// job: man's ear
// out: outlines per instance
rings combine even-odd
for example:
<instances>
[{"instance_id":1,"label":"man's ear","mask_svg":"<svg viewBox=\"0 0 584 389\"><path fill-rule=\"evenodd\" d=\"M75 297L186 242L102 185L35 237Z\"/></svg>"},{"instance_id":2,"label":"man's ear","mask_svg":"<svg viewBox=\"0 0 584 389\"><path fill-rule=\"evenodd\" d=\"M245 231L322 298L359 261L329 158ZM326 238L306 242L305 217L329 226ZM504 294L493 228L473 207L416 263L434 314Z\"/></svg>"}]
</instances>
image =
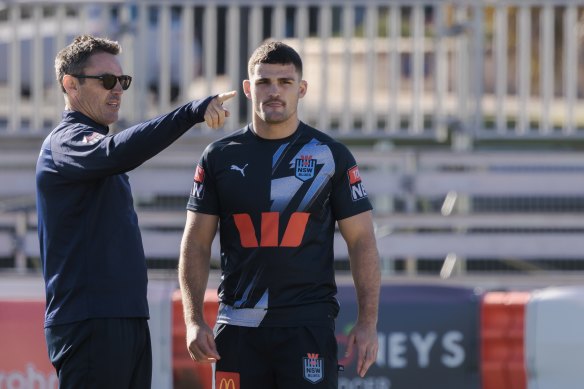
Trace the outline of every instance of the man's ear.
<instances>
[{"instance_id":1,"label":"man's ear","mask_svg":"<svg viewBox=\"0 0 584 389\"><path fill-rule=\"evenodd\" d=\"M76 78L68 74L63 76L62 84L63 82L63 87L68 94L69 94L76 91L78 86L77 80Z\"/></svg>"},{"instance_id":2,"label":"man's ear","mask_svg":"<svg viewBox=\"0 0 584 389\"><path fill-rule=\"evenodd\" d=\"M299 98L303 98L305 95L306 94L308 85L307 86L307 81L303 80L300 81L299 94Z\"/></svg>"},{"instance_id":3,"label":"man's ear","mask_svg":"<svg viewBox=\"0 0 584 389\"><path fill-rule=\"evenodd\" d=\"M246 79L247 80L243 80L243 89L245 96L249 99L251 99L251 84L250 80Z\"/></svg>"}]
</instances>

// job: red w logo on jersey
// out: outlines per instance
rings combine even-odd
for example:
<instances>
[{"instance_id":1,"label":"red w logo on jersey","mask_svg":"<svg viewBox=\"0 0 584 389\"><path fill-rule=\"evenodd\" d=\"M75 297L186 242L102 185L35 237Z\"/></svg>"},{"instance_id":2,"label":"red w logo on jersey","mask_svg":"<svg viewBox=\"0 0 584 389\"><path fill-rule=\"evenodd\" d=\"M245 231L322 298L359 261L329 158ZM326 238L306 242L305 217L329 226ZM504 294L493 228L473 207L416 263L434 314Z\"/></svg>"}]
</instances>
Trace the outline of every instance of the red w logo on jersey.
<instances>
[{"instance_id":1,"label":"red w logo on jersey","mask_svg":"<svg viewBox=\"0 0 584 389\"><path fill-rule=\"evenodd\" d=\"M297 247L301 244L310 213L300 212L296 212L292 214L280 243L278 241L280 214L279 212L266 212L261 214L261 232L259 245L256 235L256 232L253 224L250 215L245 213L233 215L236 226L239 232L242 247L248 248L259 247Z\"/></svg>"}]
</instances>

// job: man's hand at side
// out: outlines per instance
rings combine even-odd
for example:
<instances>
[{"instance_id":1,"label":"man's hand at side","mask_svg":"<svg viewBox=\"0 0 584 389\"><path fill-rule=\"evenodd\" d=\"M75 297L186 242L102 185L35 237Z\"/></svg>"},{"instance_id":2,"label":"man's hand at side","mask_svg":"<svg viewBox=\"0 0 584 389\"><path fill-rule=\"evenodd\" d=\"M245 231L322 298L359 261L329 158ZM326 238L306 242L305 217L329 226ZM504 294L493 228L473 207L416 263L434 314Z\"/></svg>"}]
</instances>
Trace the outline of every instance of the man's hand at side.
<instances>
[{"instance_id":1,"label":"man's hand at side","mask_svg":"<svg viewBox=\"0 0 584 389\"><path fill-rule=\"evenodd\" d=\"M203 363L213 363L220 359L215 343L213 333L209 326L204 323L200 325L187 325L187 334L186 338L188 351L193 360Z\"/></svg>"}]
</instances>

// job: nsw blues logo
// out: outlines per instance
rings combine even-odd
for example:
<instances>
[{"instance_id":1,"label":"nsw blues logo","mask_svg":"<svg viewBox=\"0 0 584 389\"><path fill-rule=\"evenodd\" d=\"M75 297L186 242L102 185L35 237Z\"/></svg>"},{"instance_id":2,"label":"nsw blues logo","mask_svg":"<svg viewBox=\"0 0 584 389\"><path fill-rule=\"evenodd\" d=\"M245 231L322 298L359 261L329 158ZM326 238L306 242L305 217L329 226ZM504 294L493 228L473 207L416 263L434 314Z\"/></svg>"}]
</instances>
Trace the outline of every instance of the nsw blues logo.
<instances>
[{"instance_id":1,"label":"nsw blues logo","mask_svg":"<svg viewBox=\"0 0 584 389\"><path fill-rule=\"evenodd\" d=\"M295 177L303 181L306 181L314 177L315 173L317 160L312 158L312 156L308 155L302 155L300 159L295 159Z\"/></svg>"},{"instance_id":2,"label":"nsw blues logo","mask_svg":"<svg viewBox=\"0 0 584 389\"><path fill-rule=\"evenodd\" d=\"M303 377L308 381L314 384L318 383L324 379L324 362L323 358L319 358L319 354L313 353L307 353L307 357L303 357Z\"/></svg>"}]
</instances>

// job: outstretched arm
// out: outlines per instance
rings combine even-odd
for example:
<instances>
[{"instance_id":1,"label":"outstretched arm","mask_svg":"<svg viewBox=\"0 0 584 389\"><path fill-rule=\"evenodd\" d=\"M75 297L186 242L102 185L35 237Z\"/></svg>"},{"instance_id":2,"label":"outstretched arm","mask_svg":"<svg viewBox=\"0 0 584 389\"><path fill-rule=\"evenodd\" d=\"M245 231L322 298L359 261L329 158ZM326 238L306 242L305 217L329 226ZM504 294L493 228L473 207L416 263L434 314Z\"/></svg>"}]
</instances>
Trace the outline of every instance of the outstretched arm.
<instances>
[{"instance_id":1,"label":"outstretched arm","mask_svg":"<svg viewBox=\"0 0 584 389\"><path fill-rule=\"evenodd\" d=\"M349 335L346 355L352 354L354 346L357 350L357 373L363 378L370 366L376 361L378 348L377 327L380 286L380 278L379 257L374 234L371 210L339 221L338 223L340 231L347 244L352 274L356 290L358 306L358 317L355 325Z\"/></svg>"},{"instance_id":2,"label":"outstretched arm","mask_svg":"<svg viewBox=\"0 0 584 389\"><path fill-rule=\"evenodd\" d=\"M237 91L231 91L199 100L194 100L177 108L172 111L147 121L135 125L117 133L109 135L99 133L98 129L87 126L68 126L66 131L57 131L52 138L52 157L63 175L77 179L91 179L126 172L135 168L156 155L169 146L182 135L196 124L205 121L208 126L212 128L222 127L229 116L229 111L223 107L224 103L236 96ZM107 130L104 126L101 131Z\"/></svg>"},{"instance_id":3,"label":"outstretched arm","mask_svg":"<svg viewBox=\"0 0 584 389\"><path fill-rule=\"evenodd\" d=\"M179 278L187 335L187 347L192 359L201 362L214 362L220 358L216 348L212 330L204 321L203 312L204 296L208 281L211 249L211 245L217 229L218 216L188 211L186 224L181 244L179 263Z\"/></svg>"}]
</instances>

